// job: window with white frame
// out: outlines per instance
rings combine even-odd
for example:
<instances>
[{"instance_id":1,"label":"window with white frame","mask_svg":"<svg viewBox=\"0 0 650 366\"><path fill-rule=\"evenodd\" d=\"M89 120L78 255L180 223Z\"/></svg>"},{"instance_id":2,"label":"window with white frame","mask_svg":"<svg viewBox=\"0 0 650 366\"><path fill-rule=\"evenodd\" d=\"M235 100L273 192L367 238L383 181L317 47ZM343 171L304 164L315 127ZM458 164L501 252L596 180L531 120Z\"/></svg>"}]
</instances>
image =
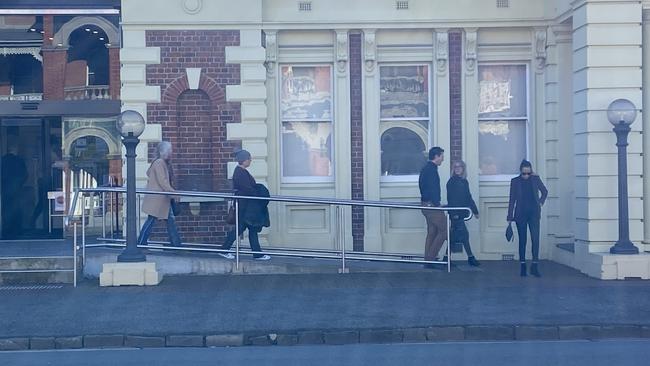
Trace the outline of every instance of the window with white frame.
<instances>
[{"instance_id":1,"label":"window with white frame","mask_svg":"<svg viewBox=\"0 0 650 366\"><path fill-rule=\"evenodd\" d=\"M332 74L330 65L281 65L280 103L282 171L283 182L325 182L333 180L333 135Z\"/></svg>"},{"instance_id":2,"label":"window with white frame","mask_svg":"<svg viewBox=\"0 0 650 366\"><path fill-rule=\"evenodd\" d=\"M482 180L495 180L506 179L517 174L521 160L527 158L528 146L528 124L529 120L528 101L528 72L527 65L519 64L485 64L479 66L479 172Z\"/></svg>"},{"instance_id":3,"label":"window with white frame","mask_svg":"<svg viewBox=\"0 0 650 366\"><path fill-rule=\"evenodd\" d=\"M414 65L380 65L380 124L381 172L382 180L415 180L427 159L427 150L430 139L430 90L429 67L424 63Z\"/></svg>"}]
</instances>

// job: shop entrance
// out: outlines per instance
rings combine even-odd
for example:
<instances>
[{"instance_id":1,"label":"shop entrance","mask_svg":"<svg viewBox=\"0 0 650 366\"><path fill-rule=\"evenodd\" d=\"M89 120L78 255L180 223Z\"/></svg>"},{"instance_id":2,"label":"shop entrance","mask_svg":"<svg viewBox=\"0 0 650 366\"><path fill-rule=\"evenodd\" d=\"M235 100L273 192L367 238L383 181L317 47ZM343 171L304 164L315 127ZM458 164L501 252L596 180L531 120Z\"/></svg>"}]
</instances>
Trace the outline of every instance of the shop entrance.
<instances>
[{"instance_id":1,"label":"shop entrance","mask_svg":"<svg viewBox=\"0 0 650 366\"><path fill-rule=\"evenodd\" d=\"M53 239L62 237L63 233L61 220L50 214L61 215L64 210L62 189L64 164L61 149L61 119L47 119L3 118L0 122L0 240Z\"/></svg>"}]
</instances>

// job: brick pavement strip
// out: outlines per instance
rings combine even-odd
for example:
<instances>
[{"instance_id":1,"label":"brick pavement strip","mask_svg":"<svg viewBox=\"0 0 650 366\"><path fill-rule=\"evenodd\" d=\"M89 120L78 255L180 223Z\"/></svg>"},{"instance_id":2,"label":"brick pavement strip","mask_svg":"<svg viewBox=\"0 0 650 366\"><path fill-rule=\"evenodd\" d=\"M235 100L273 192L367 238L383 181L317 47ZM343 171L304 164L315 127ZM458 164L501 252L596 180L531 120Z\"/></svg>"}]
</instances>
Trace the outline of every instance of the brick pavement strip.
<instances>
[{"instance_id":1,"label":"brick pavement strip","mask_svg":"<svg viewBox=\"0 0 650 366\"><path fill-rule=\"evenodd\" d=\"M56 349L77 349L83 347L83 336L75 336L73 337L55 337L55 345Z\"/></svg>"},{"instance_id":2,"label":"brick pavement strip","mask_svg":"<svg viewBox=\"0 0 650 366\"><path fill-rule=\"evenodd\" d=\"M615 325L611 326L601 326L601 338L640 338L642 333L641 331L641 327L632 325Z\"/></svg>"},{"instance_id":3,"label":"brick pavement strip","mask_svg":"<svg viewBox=\"0 0 650 366\"><path fill-rule=\"evenodd\" d=\"M548 326L516 326L515 329L515 339L520 340L556 340L559 338L559 334L558 327Z\"/></svg>"},{"instance_id":4,"label":"brick pavement strip","mask_svg":"<svg viewBox=\"0 0 650 366\"><path fill-rule=\"evenodd\" d=\"M83 337L83 344L84 348L107 348L120 347L124 346L124 335L87 335Z\"/></svg>"},{"instance_id":5,"label":"brick pavement strip","mask_svg":"<svg viewBox=\"0 0 650 366\"><path fill-rule=\"evenodd\" d=\"M4 339L0 339L0 350L24 350L29 348L29 338L6 338Z\"/></svg>"},{"instance_id":6,"label":"brick pavement strip","mask_svg":"<svg viewBox=\"0 0 650 366\"><path fill-rule=\"evenodd\" d=\"M469 326L465 327L465 340L515 340L515 334L514 327L510 326L504 326L499 325L495 326Z\"/></svg>"},{"instance_id":7,"label":"brick pavement strip","mask_svg":"<svg viewBox=\"0 0 650 366\"><path fill-rule=\"evenodd\" d=\"M353 344L359 342L359 331L336 331L334 332L324 332L324 343L332 345Z\"/></svg>"},{"instance_id":8,"label":"brick pavement strip","mask_svg":"<svg viewBox=\"0 0 650 366\"><path fill-rule=\"evenodd\" d=\"M54 337L34 337L30 338L30 349L35 350L48 350L55 349L55 344Z\"/></svg>"},{"instance_id":9,"label":"brick pavement strip","mask_svg":"<svg viewBox=\"0 0 650 366\"><path fill-rule=\"evenodd\" d=\"M298 335L294 334L278 334L276 341L276 344L280 346L286 346L297 345L298 343Z\"/></svg>"},{"instance_id":10,"label":"brick pavement strip","mask_svg":"<svg viewBox=\"0 0 650 366\"><path fill-rule=\"evenodd\" d=\"M403 342L407 343L414 342L425 342L427 339L427 332L426 328L408 328L402 330L403 336Z\"/></svg>"},{"instance_id":11,"label":"brick pavement strip","mask_svg":"<svg viewBox=\"0 0 650 366\"><path fill-rule=\"evenodd\" d=\"M158 348L165 347L165 337L136 336L127 335L125 339L125 347L146 348L151 348L153 347Z\"/></svg>"},{"instance_id":12,"label":"brick pavement strip","mask_svg":"<svg viewBox=\"0 0 650 366\"><path fill-rule=\"evenodd\" d=\"M166 337L166 347L204 347L204 337L200 335L171 335Z\"/></svg>"},{"instance_id":13,"label":"brick pavement strip","mask_svg":"<svg viewBox=\"0 0 650 366\"><path fill-rule=\"evenodd\" d=\"M324 343L323 331L300 331L302 332L298 332L298 343L301 344L320 344Z\"/></svg>"},{"instance_id":14,"label":"brick pavement strip","mask_svg":"<svg viewBox=\"0 0 650 366\"><path fill-rule=\"evenodd\" d=\"M220 335L210 335L206 336L205 343L207 347L219 347L240 346L244 345L244 334L222 334Z\"/></svg>"},{"instance_id":15,"label":"brick pavement strip","mask_svg":"<svg viewBox=\"0 0 650 366\"><path fill-rule=\"evenodd\" d=\"M359 343L401 343L403 340L403 334L401 330L363 330L359 332Z\"/></svg>"},{"instance_id":16,"label":"brick pavement strip","mask_svg":"<svg viewBox=\"0 0 650 366\"><path fill-rule=\"evenodd\" d=\"M431 327L426 329L426 336L428 341L455 341L464 340L465 334L463 327L458 326L456 327Z\"/></svg>"},{"instance_id":17,"label":"brick pavement strip","mask_svg":"<svg viewBox=\"0 0 650 366\"><path fill-rule=\"evenodd\" d=\"M559 326L559 337L561 340L576 339L600 339L601 326L585 325L572 325L570 326Z\"/></svg>"}]
</instances>

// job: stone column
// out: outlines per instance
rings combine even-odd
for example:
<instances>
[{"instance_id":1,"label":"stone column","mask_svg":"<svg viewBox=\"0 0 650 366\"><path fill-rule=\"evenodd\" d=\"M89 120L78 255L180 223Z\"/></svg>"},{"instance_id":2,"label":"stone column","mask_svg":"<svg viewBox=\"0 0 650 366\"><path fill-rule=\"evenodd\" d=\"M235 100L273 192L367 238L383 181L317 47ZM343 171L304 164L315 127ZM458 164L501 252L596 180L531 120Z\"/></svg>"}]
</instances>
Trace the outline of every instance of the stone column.
<instances>
[{"instance_id":1,"label":"stone column","mask_svg":"<svg viewBox=\"0 0 650 366\"><path fill-rule=\"evenodd\" d=\"M446 161L439 171L441 185L442 201L446 203L446 191L444 187L450 176L451 153L450 124L450 95L449 72L449 37L447 29L436 29L434 35L434 61L435 79L434 83L435 91L433 95L436 99L430 98L434 107L433 126L435 126L433 144L441 147L445 150Z\"/></svg>"},{"instance_id":2,"label":"stone column","mask_svg":"<svg viewBox=\"0 0 650 366\"><path fill-rule=\"evenodd\" d=\"M638 108L642 107L641 80L642 53L641 48L641 2L624 0L610 2L586 0L574 3L573 24L573 98L575 189L575 254L576 266L591 276L605 279L632 276L647 278L649 267L630 263L625 256L610 256L609 249L618 238L617 185L617 150L615 144L616 139L606 113L609 103L618 98L630 99ZM640 114L629 135L628 162L630 239L637 244L642 240L642 196L641 119Z\"/></svg>"},{"instance_id":3,"label":"stone column","mask_svg":"<svg viewBox=\"0 0 650 366\"><path fill-rule=\"evenodd\" d=\"M644 113L641 118L643 131L646 131L643 135L642 150L644 152L643 157L643 216L643 243L650 246L650 113ZM650 91L647 89L650 88L650 9L643 9L642 17L643 17L642 45L643 51L642 60L643 70L642 68L643 91L643 112L650 110Z\"/></svg>"}]
</instances>

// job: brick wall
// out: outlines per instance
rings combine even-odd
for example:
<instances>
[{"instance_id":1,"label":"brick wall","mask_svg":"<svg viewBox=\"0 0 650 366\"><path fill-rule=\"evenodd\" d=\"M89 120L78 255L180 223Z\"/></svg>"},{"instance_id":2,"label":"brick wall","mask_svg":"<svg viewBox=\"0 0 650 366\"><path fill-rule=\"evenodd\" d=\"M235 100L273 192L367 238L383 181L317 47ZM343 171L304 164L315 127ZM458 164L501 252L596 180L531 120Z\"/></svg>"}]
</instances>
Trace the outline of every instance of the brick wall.
<instances>
[{"instance_id":1,"label":"brick wall","mask_svg":"<svg viewBox=\"0 0 650 366\"><path fill-rule=\"evenodd\" d=\"M64 49L53 49L43 47L42 53L43 55L43 99L48 100L60 100L64 99L64 87L67 58L67 51Z\"/></svg>"},{"instance_id":2,"label":"brick wall","mask_svg":"<svg viewBox=\"0 0 650 366\"><path fill-rule=\"evenodd\" d=\"M462 160L462 66L462 59L463 55L462 46L462 31L458 30L449 31L449 51L450 93L450 151L449 156L451 161Z\"/></svg>"},{"instance_id":3,"label":"brick wall","mask_svg":"<svg viewBox=\"0 0 650 366\"><path fill-rule=\"evenodd\" d=\"M226 103L225 98L225 85L236 85L240 83L239 65L225 63L225 46L239 46L239 33L235 31L146 31L146 43L147 47L161 47L161 64L147 66L147 85L161 85L162 103L148 105L148 123L162 124L163 139L172 142L175 151L173 161L176 189L188 190L225 191L232 187L227 178L227 162L232 160L232 152L242 145L238 142L226 140L226 124L240 121L240 103ZM183 240L189 242L199 242L218 243L222 241L225 233L225 205L221 203L209 203L203 202L198 209L198 214L191 212L187 204L183 205L183 212L177 219ZM202 69L198 90L190 90L185 71L189 67ZM163 227L159 227L155 237L166 237ZM153 145L149 159L153 159Z\"/></svg>"},{"instance_id":4,"label":"brick wall","mask_svg":"<svg viewBox=\"0 0 650 366\"><path fill-rule=\"evenodd\" d=\"M109 52L109 83L110 93L111 99L115 100L119 100L120 98L121 81L120 78L120 64L119 53L120 51L118 47L111 46L108 50Z\"/></svg>"},{"instance_id":5,"label":"brick wall","mask_svg":"<svg viewBox=\"0 0 650 366\"><path fill-rule=\"evenodd\" d=\"M359 200L364 200L363 177L363 135L362 110L362 35L358 33L351 33L349 37L350 89L351 125L351 185L352 199ZM355 251L362 251L364 246L363 240L364 234L364 208L360 206L352 208L352 226L353 246Z\"/></svg>"}]
</instances>

